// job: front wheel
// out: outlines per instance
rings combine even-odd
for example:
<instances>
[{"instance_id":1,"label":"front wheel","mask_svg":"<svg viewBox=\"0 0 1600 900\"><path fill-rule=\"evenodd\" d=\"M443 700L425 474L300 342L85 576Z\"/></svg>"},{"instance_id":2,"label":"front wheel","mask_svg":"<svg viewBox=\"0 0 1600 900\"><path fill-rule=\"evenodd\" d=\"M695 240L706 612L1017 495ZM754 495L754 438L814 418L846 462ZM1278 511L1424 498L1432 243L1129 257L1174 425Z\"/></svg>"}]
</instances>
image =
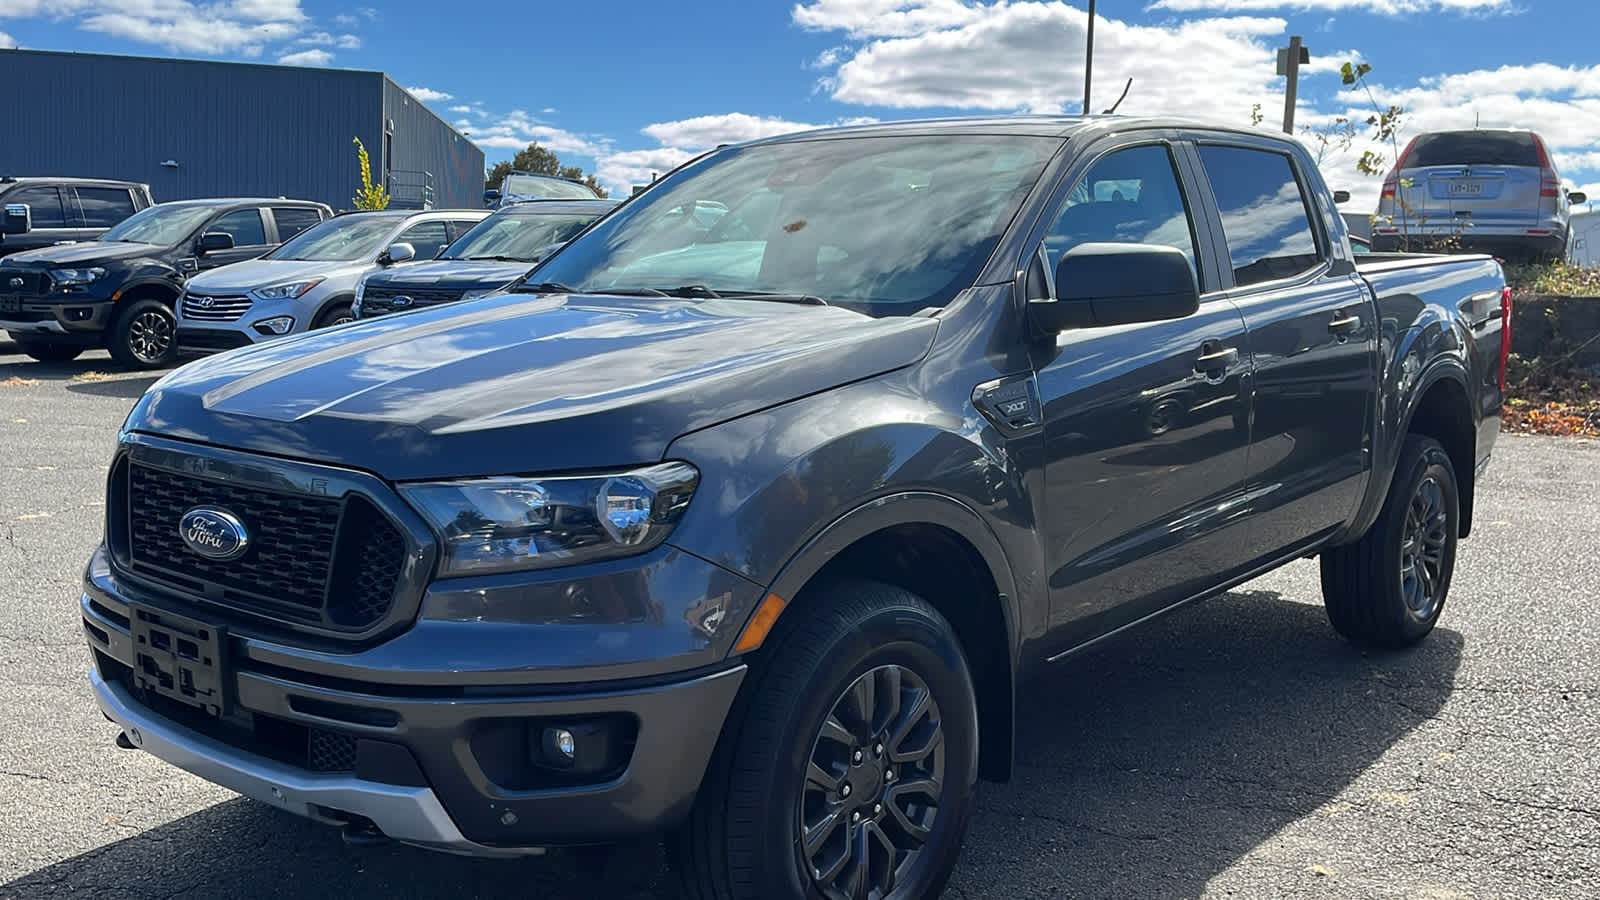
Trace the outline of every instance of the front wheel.
<instances>
[{"instance_id":1,"label":"front wheel","mask_svg":"<svg viewBox=\"0 0 1600 900\"><path fill-rule=\"evenodd\" d=\"M141 299L128 304L115 318L107 338L107 349L116 361L131 368L144 369L158 368L172 363L176 356L175 328L176 320L172 310L166 303L153 299Z\"/></svg>"},{"instance_id":2,"label":"front wheel","mask_svg":"<svg viewBox=\"0 0 1600 900\"><path fill-rule=\"evenodd\" d=\"M697 900L922 898L938 896L954 867L969 816L977 775L978 729L974 687L960 644L949 623L927 602L899 588L872 582L842 580L802 597L772 636L729 720L690 819L674 842L673 859L686 895Z\"/></svg>"},{"instance_id":3,"label":"front wheel","mask_svg":"<svg viewBox=\"0 0 1600 900\"><path fill-rule=\"evenodd\" d=\"M355 317L350 304L338 304L324 311L317 317L312 326L313 330L340 325L355 321Z\"/></svg>"},{"instance_id":4,"label":"front wheel","mask_svg":"<svg viewBox=\"0 0 1600 900\"><path fill-rule=\"evenodd\" d=\"M1325 604L1332 625L1344 636L1357 644L1395 648L1418 643L1433 629L1443 609L1453 573L1459 530L1459 498L1454 468L1445 449L1434 439L1412 434L1406 438L1385 505L1368 533L1355 543L1322 553L1321 574Z\"/></svg>"}]
</instances>

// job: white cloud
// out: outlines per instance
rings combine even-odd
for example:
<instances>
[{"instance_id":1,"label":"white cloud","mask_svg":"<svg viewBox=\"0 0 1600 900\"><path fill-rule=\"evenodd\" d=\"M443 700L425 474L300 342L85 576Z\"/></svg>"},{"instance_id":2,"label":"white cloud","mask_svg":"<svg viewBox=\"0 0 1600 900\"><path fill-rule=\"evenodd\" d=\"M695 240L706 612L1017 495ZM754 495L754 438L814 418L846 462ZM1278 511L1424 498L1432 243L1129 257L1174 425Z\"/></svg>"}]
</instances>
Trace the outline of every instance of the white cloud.
<instances>
[{"instance_id":1,"label":"white cloud","mask_svg":"<svg viewBox=\"0 0 1600 900\"><path fill-rule=\"evenodd\" d=\"M541 110L542 114L554 114L558 113L558 109L551 107L546 107Z\"/></svg>"},{"instance_id":2,"label":"white cloud","mask_svg":"<svg viewBox=\"0 0 1600 900\"><path fill-rule=\"evenodd\" d=\"M533 141L558 154L574 154L595 157L610 151L609 142L580 135L536 119L524 110L516 110L492 123L476 127L472 136L473 142L486 149L520 150Z\"/></svg>"},{"instance_id":3,"label":"white cloud","mask_svg":"<svg viewBox=\"0 0 1600 900\"><path fill-rule=\"evenodd\" d=\"M334 36L327 32L315 32L296 39L295 43L301 45L324 46L329 46L334 44Z\"/></svg>"},{"instance_id":4,"label":"white cloud","mask_svg":"<svg viewBox=\"0 0 1600 900\"><path fill-rule=\"evenodd\" d=\"M355 16L347 14L338 14L333 18L334 23L339 26L348 28L358 24L360 20Z\"/></svg>"},{"instance_id":5,"label":"white cloud","mask_svg":"<svg viewBox=\"0 0 1600 900\"><path fill-rule=\"evenodd\" d=\"M456 105L448 108L449 112L461 114L469 113L473 112L472 107L467 105Z\"/></svg>"},{"instance_id":6,"label":"white cloud","mask_svg":"<svg viewBox=\"0 0 1600 900\"><path fill-rule=\"evenodd\" d=\"M17 45L15 39L5 32L0 32L0 49L4 49L15 48Z\"/></svg>"},{"instance_id":7,"label":"white cloud","mask_svg":"<svg viewBox=\"0 0 1600 900\"><path fill-rule=\"evenodd\" d=\"M1355 11L1386 15L1402 15L1429 12L1509 12L1515 8L1511 0L1156 0L1147 6L1146 10L1163 10L1175 12L1258 12L1284 10L1305 11L1317 10L1336 11Z\"/></svg>"},{"instance_id":8,"label":"white cloud","mask_svg":"<svg viewBox=\"0 0 1600 900\"><path fill-rule=\"evenodd\" d=\"M405 90L424 103L428 103L452 99L452 94L421 86L407 86Z\"/></svg>"},{"instance_id":9,"label":"white cloud","mask_svg":"<svg viewBox=\"0 0 1600 900\"><path fill-rule=\"evenodd\" d=\"M298 0L231 0L227 2L196 3L189 0L5 0L0 6L0 18L47 17L56 21L72 20L80 29L152 44L178 52L258 56L265 45L287 41L302 33L307 18Z\"/></svg>"},{"instance_id":10,"label":"white cloud","mask_svg":"<svg viewBox=\"0 0 1600 900\"><path fill-rule=\"evenodd\" d=\"M595 172L597 180L608 189L612 196L624 197L628 195L632 186L648 184L653 175L662 175L694 156L693 152L672 146L652 149L633 150L607 154L598 158Z\"/></svg>"},{"instance_id":11,"label":"white cloud","mask_svg":"<svg viewBox=\"0 0 1600 900\"><path fill-rule=\"evenodd\" d=\"M278 63L284 65L318 67L329 65L334 55L328 51L320 49L309 49L302 51L286 54L278 57Z\"/></svg>"},{"instance_id":12,"label":"white cloud","mask_svg":"<svg viewBox=\"0 0 1600 900\"><path fill-rule=\"evenodd\" d=\"M792 15L796 24L812 30L844 30L853 38L918 35L933 30L967 25L981 18L983 8L970 6L960 0L816 0L808 5L795 6Z\"/></svg>"},{"instance_id":13,"label":"white cloud","mask_svg":"<svg viewBox=\"0 0 1600 900\"><path fill-rule=\"evenodd\" d=\"M642 133L665 146L693 149L704 149L724 143L734 143L794 132L811 130L819 126L772 117L764 117L740 113L728 113L719 115L709 115L668 122L651 124L642 129Z\"/></svg>"},{"instance_id":14,"label":"white cloud","mask_svg":"<svg viewBox=\"0 0 1600 900\"><path fill-rule=\"evenodd\" d=\"M336 43L339 48L352 50L359 49L362 45L362 40L359 36L351 34L342 34L338 36Z\"/></svg>"}]
</instances>

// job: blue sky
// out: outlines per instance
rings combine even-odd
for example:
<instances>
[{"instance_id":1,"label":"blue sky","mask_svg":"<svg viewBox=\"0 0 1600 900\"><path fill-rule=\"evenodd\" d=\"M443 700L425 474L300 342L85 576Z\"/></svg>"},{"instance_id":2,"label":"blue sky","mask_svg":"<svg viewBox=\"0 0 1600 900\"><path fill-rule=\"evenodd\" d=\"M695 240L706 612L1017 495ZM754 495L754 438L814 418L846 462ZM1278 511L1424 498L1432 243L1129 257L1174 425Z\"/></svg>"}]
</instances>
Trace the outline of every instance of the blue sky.
<instances>
[{"instance_id":1,"label":"blue sky","mask_svg":"<svg viewBox=\"0 0 1600 900\"><path fill-rule=\"evenodd\" d=\"M0 0L0 43L39 49L180 56L384 70L485 146L490 163L535 139L622 189L708 146L822 124L967 112L1076 112L1081 101L1085 2L964 2L960 0L710 0L694 3L618 0L520 5L504 12L446 15L435 1L393 0L378 10L307 0ZM1121 113L1172 113L1245 125L1259 102L1269 128L1282 121L1282 79L1274 75L1274 52L1293 33L1303 35L1314 61L1302 78L1299 125L1325 124L1338 114L1365 116L1366 97L1340 88L1336 66L1357 56L1372 64L1376 100L1411 110L1406 132L1473 125L1529 127L1546 135L1568 184L1593 190L1600 186L1600 63L1592 38L1599 15L1592 0L1101 0L1097 12L1094 107L1108 107L1129 76L1135 80ZM1360 145L1322 160L1328 179L1368 202L1378 185L1353 171Z\"/></svg>"}]
</instances>

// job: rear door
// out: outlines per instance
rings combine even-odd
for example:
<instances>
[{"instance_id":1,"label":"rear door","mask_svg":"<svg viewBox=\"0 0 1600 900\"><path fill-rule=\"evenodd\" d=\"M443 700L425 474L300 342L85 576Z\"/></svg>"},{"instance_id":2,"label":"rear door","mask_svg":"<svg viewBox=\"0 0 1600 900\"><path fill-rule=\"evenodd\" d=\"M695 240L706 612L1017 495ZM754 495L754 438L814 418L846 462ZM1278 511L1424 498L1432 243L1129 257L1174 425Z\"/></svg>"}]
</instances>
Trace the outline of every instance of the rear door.
<instances>
[{"instance_id":1,"label":"rear door","mask_svg":"<svg viewBox=\"0 0 1600 900\"><path fill-rule=\"evenodd\" d=\"M1195 265L1202 296L1199 311L1183 319L1134 325L1065 330L1055 338L1049 356L1035 366L1044 411L1046 488L1038 515L1044 526L1053 625L1066 645L1080 642L1194 595L1241 571L1246 520L1236 515L1248 468L1248 348L1241 314L1221 291L1217 272L1199 237L1195 181L1181 142L1137 138L1097 152L1080 175L1070 177L1046 217L1039 272L1050 271L1070 248L1088 242L1152 243L1180 248Z\"/></svg>"},{"instance_id":2,"label":"rear door","mask_svg":"<svg viewBox=\"0 0 1600 900\"><path fill-rule=\"evenodd\" d=\"M137 211L135 198L132 191L125 187L112 187L79 186L70 189L74 194L81 226L98 234L119 223Z\"/></svg>"},{"instance_id":3,"label":"rear door","mask_svg":"<svg viewBox=\"0 0 1600 900\"><path fill-rule=\"evenodd\" d=\"M1452 224L1467 233L1474 227L1530 227L1539 220L1541 169L1539 150L1531 133L1492 131L1446 132L1424 136L1412 147L1406 158L1406 170L1421 203L1438 217L1429 224Z\"/></svg>"},{"instance_id":4,"label":"rear door","mask_svg":"<svg viewBox=\"0 0 1600 900\"><path fill-rule=\"evenodd\" d=\"M1248 329L1254 388L1247 493L1251 507L1248 554L1263 563L1294 546L1337 530L1353 516L1365 488L1377 385L1377 324L1369 295L1328 225L1335 220L1332 209L1320 209L1314 198L1327 195L1318 180L1278 143L1243 138L1199 145L1197 153L1214 199L1228 262L1223 277Z\"/></svg>"},{"instance_id":5,"label":"rear door","mask_svg":"<svg viewBox=\"0 0 1600 900\"><path fill-rule=\"evenodd\" d=\"M451 241L445 221L436 219L414 223L405 229L396 239L397 243L410 243L415 251L415 259L428 260L436 258Z\"/></svg>"},{"instance_id":6,"label":"rear door","mask_svg":"<svg viewBox=\"0 0 1600 900\"><path fill-rule=\"evenodd\" d=\"M84 227L77 213L77 204L71 188L60 189L53 185L32 184L19 187L5 193L1 204L25 204L30 207L31 229L28 234L6 235L0 245L0 252L11 253L65 242L93 240L102 229L93 229Z\"/></svg>"},{"instance_id":7,"label":"rear door","mask_svg":"<svg viewBox=\"0 0 1600 900\"><path fill-rule=\"evenodd\" d=\"M276 226L276 243L280 244L285 242L307 229L321 222L323 218L319 210L308 207L291 206L287 207L271 207L271 214Z\"/></svg>"}]
</instances>

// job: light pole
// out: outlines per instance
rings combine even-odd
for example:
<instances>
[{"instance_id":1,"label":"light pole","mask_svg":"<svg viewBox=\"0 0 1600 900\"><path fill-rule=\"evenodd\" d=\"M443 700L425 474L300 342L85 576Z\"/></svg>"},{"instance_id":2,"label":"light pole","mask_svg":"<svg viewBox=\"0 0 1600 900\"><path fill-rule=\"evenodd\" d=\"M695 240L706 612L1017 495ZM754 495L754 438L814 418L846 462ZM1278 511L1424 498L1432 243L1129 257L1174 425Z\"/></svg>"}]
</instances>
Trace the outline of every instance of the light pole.
<instances>
[{"instance_id":1,"label":"light pole","mask_svg":"<svg viewBox=\"0 0 1600 900\"><path fill-rule=\"evenodd\" d=\"M1288 134L1294 134L1294 117L1297 95L1299 66L1310 62L1309 50L1302 45L1302 37L1298 35L1291 36L1289 48L1279 48L1277 74L1286 76L1286 90L1283 131Z\"/></svg>"},{"instance_id":2,"label":"light pole","mask_svg":"<svg viewBox=\"0 0 1600 900\"><path fill-rule=\"evenodd\" d=\"M1083 100L1082 105L1082 115L1088 116L1090 110L1090 104L1094 39L1094 25L1096 14L1096 0L1088 0L1088 15Z\"/></svg>"}]
</instances>

